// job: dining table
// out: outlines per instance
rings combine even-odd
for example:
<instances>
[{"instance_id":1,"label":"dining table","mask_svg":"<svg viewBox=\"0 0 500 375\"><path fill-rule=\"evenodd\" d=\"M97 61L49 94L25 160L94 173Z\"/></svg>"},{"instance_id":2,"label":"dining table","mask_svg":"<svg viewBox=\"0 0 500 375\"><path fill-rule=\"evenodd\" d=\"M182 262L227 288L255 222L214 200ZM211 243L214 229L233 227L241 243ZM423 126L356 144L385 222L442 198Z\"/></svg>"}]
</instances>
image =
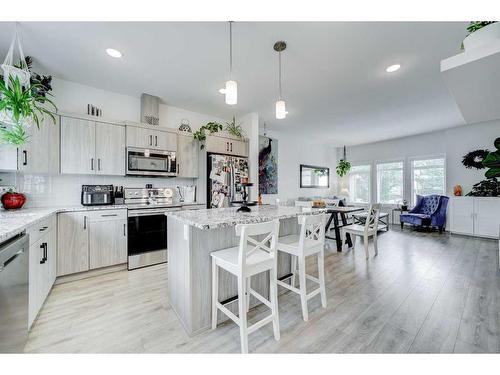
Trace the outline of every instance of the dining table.
<instances>
[{"instance_id":1,"label":"dining table","mask_svg":"<svg viewBox=\"0 0 500 375\"><path fill-rule=\"evenodd\" d=\"M336 241L337 251L341 253L343 245L340 230L343 227L353 225L347 222L347 214L357 212L364 211L365 209L361 207L349 206L327 206L325 209L326 213L330 215L327 222L325 229L325 237ZM350 234L346 232L346 242L350 248L352 246L352 240ZM335 238L327 235L332 228L335 232ZM333 228L330 227L333 220Z\"/></svg>"}]
</instances>

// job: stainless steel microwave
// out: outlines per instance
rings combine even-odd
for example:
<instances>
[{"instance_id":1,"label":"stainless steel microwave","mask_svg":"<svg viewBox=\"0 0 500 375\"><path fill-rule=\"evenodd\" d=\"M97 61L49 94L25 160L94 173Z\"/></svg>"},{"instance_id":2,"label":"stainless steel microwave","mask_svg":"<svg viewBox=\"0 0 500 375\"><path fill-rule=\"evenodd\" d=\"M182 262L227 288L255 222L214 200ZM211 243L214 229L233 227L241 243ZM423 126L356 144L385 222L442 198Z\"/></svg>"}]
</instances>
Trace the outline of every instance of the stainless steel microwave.
<instances>
[{"instance_id":1,"label":"stainless steel microwave","mask_svg":"<svg viewBox=\"0 0 500 375\"><path fill-rule=\"evenodd\" d=\"M173 151L169 151L146 149L129 147L127 150L127 165L126 174L134 176L156 176L173 177L177 175L176 165L176 153Z\"/></svg>"}]
</instances>

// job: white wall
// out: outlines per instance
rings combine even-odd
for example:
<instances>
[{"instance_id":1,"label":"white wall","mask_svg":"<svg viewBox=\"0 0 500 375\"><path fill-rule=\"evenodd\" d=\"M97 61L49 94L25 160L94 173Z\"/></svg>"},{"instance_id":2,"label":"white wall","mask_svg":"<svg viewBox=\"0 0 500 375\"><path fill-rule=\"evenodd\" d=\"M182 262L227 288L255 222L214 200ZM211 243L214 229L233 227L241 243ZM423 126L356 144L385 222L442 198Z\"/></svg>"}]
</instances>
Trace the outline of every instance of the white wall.
<instances>
[{"instance_id":1,"label":"white wall","mask_svg":"<svg viewBox=\"0 0 500 375\"><path fill-rule=\"evenodd\" d=\"M405 159L405 198L410 200L410 158L424 156L445 155L446 161L446 187L447 195L452 195L454 186L458 184L462 186L464 194L468 193L471 189L472 185L484 179L484 170L476 170L466 169L461 162L464 155L470 151L478 149L487 149L494 150L493 142L500 134L500 120L467 125L430 133L362 145L347 147L347 158L353 164L368 162L372 163L372 200L376 202L376 187L375 162L398 159ZM337 153L337 160L342 156L342 149L338 148Z\"/></svg>"},{"instance_id":2,"label":"white wall","mask_svg":"<svg viewBox=\"0 0 500 375\"><path fill-rule=\"evenodd\" d=\"M15 185L19 190L28 196L27 207L37 207L59 205L75 205L80 203L81 184L112 184L127 187L142 187L149 183L159 187L174 187L178 185L197 185L197 200L204 203L206 198L205 185L205 167L200 156L200 178L196 179L168 178L143 178L112 176L60 175L52 175L12 173L0 173L1 185ZM102 109L104 118L120 121L129 121L138 122L140 118L140 98L133 97L99 89L65 80L53 78L53 99L61 113L86 114L88 104L92 104ZM226 122L228 120L163 104L160 104L160 126L177 129L182 119L188 119L193 131L210 121Z\"/></svg>"},{"instance_id":3,"label":"white wall","mask_svg":"<svg viewBox=\"0 0 500 375\"><path fill-rule=\"evenodd\" d=\"M258 138L259 132L259 118L258 113L253 112L236 118L236 123L241 125L243 129L245 137L249 138L249 181L255 185L250 189L249 199L254 201L258 199L258 185L259 181L258 170L258 152L259 142Z\"/></svg>"},{"instance_id":4,"label":"white wall","mask_svg":"<svg viewBox=\"0 0 500 375\"><path fill-rule=\"evenodd\" d=\"M326 144L311 142L304 138L282 132L267 131L267 136L273 138L278 139L278 194L274 195L263 195L263 199L264 203L274 203L277 197L284 203L288 200L295 200L299 197L308 197L332 195L336 192L336 178L334 169L336 161L335 158L335 149ZM330 168L330 187L326 189L312 188L300 188L299 169L301 164L305 164ZM261 129L261 136L263 133L263 129Z\"/></svg>"}]
</instances>

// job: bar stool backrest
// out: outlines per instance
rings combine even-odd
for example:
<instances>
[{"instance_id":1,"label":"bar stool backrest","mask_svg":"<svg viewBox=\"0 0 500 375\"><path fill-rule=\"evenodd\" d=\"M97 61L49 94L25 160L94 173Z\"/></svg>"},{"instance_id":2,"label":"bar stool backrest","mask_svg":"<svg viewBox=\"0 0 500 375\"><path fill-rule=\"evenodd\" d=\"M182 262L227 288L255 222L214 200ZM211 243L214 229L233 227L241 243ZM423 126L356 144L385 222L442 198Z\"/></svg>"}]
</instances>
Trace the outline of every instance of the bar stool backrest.
<instances>
[{"instance_id":1,"label":"bar stool backrest","mask_svg":"<svg viewBox=\"0 0 500 375\"><path fill-rule=\"evenodd\" d=\"M298 222L300 226L300 230L299 247L303 248L307 247L318 246L324 246L325 240L325 225L326 217L325 213L314 215L304 215L298 216Z\"/></svg>"},{"instance_id":2,"label":"bar stool backrest","mask_svg":"<svg viewBox=\"0 0 500 375\"><path fill-rule=\"evenodd\" d=\"M246 268L247 260L250 256L258 250L263 250L269 254L269 258L272 259L277 260L276 251L276 247L279 234L279 220L272 220L274 221L252 224L240 224L236 225L236 235L240 237L239 250L239 265L243 271Z\"/></svg>"}]
</instances>

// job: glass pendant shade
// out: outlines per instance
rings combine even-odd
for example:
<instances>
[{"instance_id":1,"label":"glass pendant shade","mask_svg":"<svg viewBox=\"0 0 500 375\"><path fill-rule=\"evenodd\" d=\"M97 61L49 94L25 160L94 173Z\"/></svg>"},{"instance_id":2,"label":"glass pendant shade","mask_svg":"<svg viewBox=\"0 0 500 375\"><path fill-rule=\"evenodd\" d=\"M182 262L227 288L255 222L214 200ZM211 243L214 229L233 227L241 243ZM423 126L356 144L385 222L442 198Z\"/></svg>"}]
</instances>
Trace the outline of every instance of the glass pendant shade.
<instances>
[{"instance_id":1,"label":"glass pendant shade","mask_svg":"<svg viewBox=\"0 0 500 375\"><path fill-rule=\"evenodd\" d=\"M276 103L276 118L279 119L283 119L285 118L287 113L286 108L285 101L281 100L278 100Z\"/></svg>"},{"instance_id":2,"label":"glass pendant shade","mask_svg":"<svg viewBox=\"0 0 500 375\"><path fill-rule=\"evenodd\" d=\"M225 92L225 100L226 104L230 105L234 105L237 104L237 82L232 80L228 80L230 81L226 81Z\"/></svg>"}]
</instances>

